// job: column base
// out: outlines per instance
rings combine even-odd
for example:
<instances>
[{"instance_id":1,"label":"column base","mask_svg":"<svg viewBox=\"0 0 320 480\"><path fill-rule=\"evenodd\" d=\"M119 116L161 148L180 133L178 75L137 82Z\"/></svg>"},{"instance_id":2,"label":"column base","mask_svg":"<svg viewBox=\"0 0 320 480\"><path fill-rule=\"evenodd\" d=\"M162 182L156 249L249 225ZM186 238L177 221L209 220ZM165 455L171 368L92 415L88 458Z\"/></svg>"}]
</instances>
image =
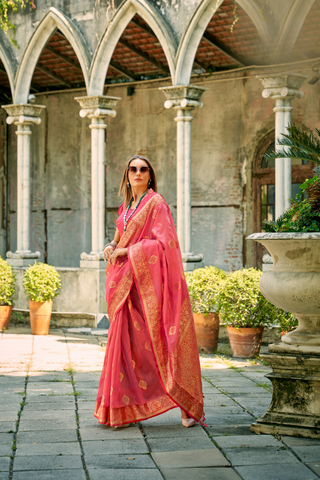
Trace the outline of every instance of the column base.
<instances>
[{"instance_id":1,"label":"column base","mask_svg":"<svg viewBox=\"0 0 320 480\"><path fill-rule=\"evenodd\" d=\"M193 254L193 252L189 252L187 253L182 253L183 268L185 272L192 271L195 269L204 267L203 256L202 254Z\"/></svg>"},{"instance_id":2,"label":"column base","mask_svg":"<svg viewBox=\"0 0 320 480\"><path fill-rule=\"evenodd\" d=\"M103 253L101 252L92 252L88 254L84 252L80 255L80 268L89 269L93 269L104 270L108 264L104 261L103 257Z\"/></svg>"},{"instance_id":3,"label":"column base","mask_svg":"<svg viewBox=\"0 0 320 480\"><path fill-rule=\"evenodd\" d=\"M269 345L269 354L261 354L261 358L268 361L274 372L265 376L272 381L273 389L273 394L271 403L266 413L261 416L251 427L252 432L259 433L297 436L309 438L320 438L320 352L317 347L302 346L293 348L282 343Z\"/></svg>"},{"instance_id":4,"label":"column base","mask_svg":"<svg viewBox=\"0 0 320 480\"><path fill-rule=\"evenodd\" d=\"M27 267L33 265L40 257L40 252L22 251L24 252L18 251L14 252L8 251L6 254L8 264L12 266L13 267Z\"/></svg>"}]
</instances>

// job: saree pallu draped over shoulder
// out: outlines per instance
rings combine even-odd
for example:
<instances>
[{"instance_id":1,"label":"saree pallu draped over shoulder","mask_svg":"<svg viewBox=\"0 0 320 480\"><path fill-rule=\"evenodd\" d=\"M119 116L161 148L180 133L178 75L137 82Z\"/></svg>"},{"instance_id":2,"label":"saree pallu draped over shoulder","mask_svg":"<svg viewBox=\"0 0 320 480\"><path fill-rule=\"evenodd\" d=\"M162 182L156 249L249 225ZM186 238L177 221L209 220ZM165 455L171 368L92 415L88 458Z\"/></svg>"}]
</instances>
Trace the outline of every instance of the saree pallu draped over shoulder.
<instances>
[{"instance_id":1,"label":"saree pallu draped over shoulder","mask_svg":"<svg viewBox=\"0 0 320 480\"><path fill-rule=\"evenodd\" d=\"M170 210L162 196L152 191L143 199L139 208L129 221L126 231L123 233L123 211L116 223L121 236L118 248L128 248L128 256L117 258L115 265L107 264L106 294L110 323L108 343L96 401L95 415L100 423L115 426L146 419L158 415L178 406L199 422L203 415L203 400L199 358L193 318L187 286L184 275L180 249Z\"/></svg>"}]
</instances>

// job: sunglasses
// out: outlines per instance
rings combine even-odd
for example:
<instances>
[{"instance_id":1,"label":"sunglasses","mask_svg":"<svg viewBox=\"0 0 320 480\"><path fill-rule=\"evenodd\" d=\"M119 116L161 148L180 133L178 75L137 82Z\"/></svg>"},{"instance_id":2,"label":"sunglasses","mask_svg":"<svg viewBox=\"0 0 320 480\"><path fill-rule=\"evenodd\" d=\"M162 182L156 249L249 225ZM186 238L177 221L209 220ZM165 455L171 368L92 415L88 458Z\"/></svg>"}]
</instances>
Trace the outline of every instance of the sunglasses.
<instances>
[{"instance_id":1,"label":"sunglasses","mask_svg":"<svg viewBox=\"0 0 320 480\"><path fill-rule=\"evenodd\" d=\"M138 168L135 166L129 166L128 171L131 173L137 173L139 170L141 173L145 173L149 171L150 170L149 167L145 166L143 166L139 168Z\"/></svg>"}]
</instances>

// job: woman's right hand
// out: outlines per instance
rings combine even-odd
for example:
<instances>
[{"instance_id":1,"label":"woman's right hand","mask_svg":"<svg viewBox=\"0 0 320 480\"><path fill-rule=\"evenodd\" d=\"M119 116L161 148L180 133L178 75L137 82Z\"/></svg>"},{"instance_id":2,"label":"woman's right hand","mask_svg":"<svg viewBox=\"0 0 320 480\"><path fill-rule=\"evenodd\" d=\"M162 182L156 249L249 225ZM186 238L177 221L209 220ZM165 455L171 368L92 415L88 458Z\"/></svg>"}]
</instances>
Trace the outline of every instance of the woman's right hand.
<instances>
[{"instance_id":1,"label":"woman's right hand","mask_svg":"<svg viewBox=\"0 0 320 480\"><path fill-rule=\"evenodd\" d=\"M115 249L111 246L107 246L104 250L103 253L103 257L105 262L110 260L110 258L114 250Z\"/></svg>"}]
</instances>

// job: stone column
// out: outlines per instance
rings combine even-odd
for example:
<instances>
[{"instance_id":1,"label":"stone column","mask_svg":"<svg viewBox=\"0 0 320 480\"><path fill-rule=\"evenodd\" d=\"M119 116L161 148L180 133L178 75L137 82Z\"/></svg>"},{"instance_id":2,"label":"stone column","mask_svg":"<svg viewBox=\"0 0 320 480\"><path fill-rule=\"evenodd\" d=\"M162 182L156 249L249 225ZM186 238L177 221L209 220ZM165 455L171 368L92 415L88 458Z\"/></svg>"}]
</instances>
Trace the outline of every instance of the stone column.
<instances>
[{"instance_id":1,"label":"stone column","mask_svg":"<svg viewBox=\"0 0 320 480\"><path fill-rule=\"evenodd\" d=\"M17 129L16 134L18 138L17 141L17 248L16 252L7 252L8 263L14 266L20 267L27 266L34 263L36 259L40 257L40 252L32 253L30 249L30 152L30 148L31 124L39 125L41 122L40 115L45 106L25 104L3 105L8 115L7 119L7 123L17 125Z\"/></svg>"},{"instance_id":2,"label":"stone column","mask_svg":"<svg viewBox=\"0 0 320 480\"><path fill-rule=\"evenodd\" d=\"M177 123L177 232L181 249L185 271L193 270L194 268L202 266L199 262L202 262L203 258L202 254L195 255L192 251L191 244L191 123L193 119L191 113L194 108L202 108L203 104L200 100L206 88L190 85L186 86L160 87L167 99L165 103L165 108L170 109L172 106L177 113L175 120Z\"/></svg>"},{"instance_id":3,"label":"stone column","mask_svg":"<svg viewBox=\"0 0 320 480\"><path fill-rule=\"evenodd\" d=\"M265 99L270 97L274 100L275 104L273 111L275 112L275 139L276 149L282 147L278 145L278 139L281 139L283 133L287 133L287 128L291 121L291 110L292 112L291 101L295 98L302 98L304 93L299 90L303 83L309 77L296 73L279 73L281 74L263 75L256 76L261 80L264 87L262 95ZM277 219L286 209L290 208L291 190L291 159L286 159L278 158L275 162L275 215Z\"/></svg>"},{"instance_id":4,"label":"stone column","mask_svg":"<svg viewBox=\"0 0 320 480\"><path fill-rule=\"evenodd\" d=\"M105 242L105 131L107 127L105 120L106 117L115 117L117 112L113 109L121 98L116 97L102 96L94 96L90 97L79 97L75 98L81 106L80 117L87 117L91 119L91 124L89 127L91 131L91 228L92 240L90 254L84 252L81 255L80 267L85 268L95 268L104 267L103 256L103 249Z\"/></svg>"}]
</instances>

